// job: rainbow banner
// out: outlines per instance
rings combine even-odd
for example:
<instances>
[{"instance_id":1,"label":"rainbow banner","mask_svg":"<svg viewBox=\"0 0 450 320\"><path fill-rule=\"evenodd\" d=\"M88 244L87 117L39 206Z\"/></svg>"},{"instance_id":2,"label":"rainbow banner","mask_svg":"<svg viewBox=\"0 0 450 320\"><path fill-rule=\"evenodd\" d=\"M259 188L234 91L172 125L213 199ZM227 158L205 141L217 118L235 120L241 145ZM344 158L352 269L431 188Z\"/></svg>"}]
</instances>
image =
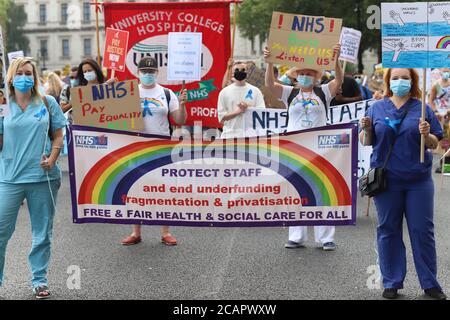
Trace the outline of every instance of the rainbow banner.
<instances>
[{"instance_id":1,"label":"rainbow banner","mask_svg":"<svg viewBox=\"0 0 450 320\"><path fill-rule=\"evenodd\" d=\"M208 141L199 141L187 139L173 140L164 137L90 127L72 126L69 148L69 164L74 223L99 223L226 227L259 227L305 225L350 225L356 222L357 131L355 123L325 127L277 136Z\"/></svg>"}]
</instances>

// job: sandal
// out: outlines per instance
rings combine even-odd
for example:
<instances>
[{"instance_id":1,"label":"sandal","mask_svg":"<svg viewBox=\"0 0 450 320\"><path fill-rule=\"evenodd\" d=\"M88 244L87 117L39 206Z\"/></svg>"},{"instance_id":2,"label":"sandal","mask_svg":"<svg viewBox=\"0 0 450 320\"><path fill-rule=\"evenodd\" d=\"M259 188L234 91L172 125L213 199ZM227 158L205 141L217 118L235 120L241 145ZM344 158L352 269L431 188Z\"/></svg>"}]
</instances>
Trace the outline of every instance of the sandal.
<instances>
[{"instance_id":1,"label":"sandal","mask_svg":"<svg viewBox=\"0 0 450 320\"><path fill-rule=\"evenodd\" d=\"M49 289L46 285L42 285L35 288L34 289L35 297L38 299L45 299L49 298L51 294L50 293Z\"/></svg>"}]
</instances>

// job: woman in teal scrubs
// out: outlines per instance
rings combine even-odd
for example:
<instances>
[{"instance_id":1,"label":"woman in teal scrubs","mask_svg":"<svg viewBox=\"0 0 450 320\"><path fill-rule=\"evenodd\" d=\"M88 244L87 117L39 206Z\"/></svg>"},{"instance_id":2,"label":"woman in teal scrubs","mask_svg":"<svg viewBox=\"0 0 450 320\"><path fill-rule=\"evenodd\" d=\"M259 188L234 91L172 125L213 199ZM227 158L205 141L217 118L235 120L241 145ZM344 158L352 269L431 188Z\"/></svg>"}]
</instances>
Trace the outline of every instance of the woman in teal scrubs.
<instances>
[{"instance_id":1,"label":"woman in teal scrubs","mask_svg":"<svg viewBox=\"0 0 450 320\"><path fill-rule=\"evenodd\" d=\"M60 186L61 174L59 167L56 163L63 145L63 131L66 121L60 107L52 96L42 97L39 92L39 83L36 67L32 61L26 58L19 58L14 60L8 71L6 82L9 87L10 97L10 112L8 116L0 119L0 274L0 285L2 284L5 259L6 246L14 231L19 209L25 198L28 205L32 230L32 248L29 254L29 262L32 274L32 283L34 292L37 298L48 298L50 294L48 287L47 272L50 256L53 222L55 211L55 199Z\"/></svg>"}]
</instances>

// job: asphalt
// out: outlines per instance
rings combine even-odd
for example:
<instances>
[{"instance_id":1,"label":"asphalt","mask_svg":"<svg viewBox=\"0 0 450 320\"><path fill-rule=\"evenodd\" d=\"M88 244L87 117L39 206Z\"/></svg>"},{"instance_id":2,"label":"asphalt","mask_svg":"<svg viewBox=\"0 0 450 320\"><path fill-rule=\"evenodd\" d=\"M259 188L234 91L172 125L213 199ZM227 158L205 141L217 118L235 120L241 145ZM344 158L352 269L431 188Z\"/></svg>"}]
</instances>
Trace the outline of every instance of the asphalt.
<instances>
[{"instance_id":1,"label":"asphalt","mask_svg":"<svg viewBox=\"0 0 450 320\"><path fill-rule=\"evenodd\" d=\"M130 232L131 226L100 224L72 224L67 166L67 157L61 160L63 171L63 182L58 196L51 264L49 272L50 286L54 299L162 299L166 300L191 299L197 300L262 299L289 300L296 299L381 299L381 289L371 282L377 259L375 243L375 208L371 205L370 216L366 218L367 199L359 199L357 226L338 227L336 233L337 251L325 252L311 241L305 249L285 249L284 244L287 239L288 228L192 228L176 227L171 230L180 242L177 247L168 247L160 243L160 231L158 226L148 226L143 228L144 241L137 246L125 247L120 244L121 239ZM0 289L0 299L33 299L27 257L31 244L31 231L26 206L22 206L17 223L16 230L8 246L6 261L4 285ZM435 177L436 193L435 227L437 244L439 279L444 291L450 294L450 177ZM424 299L414 268L408 237L405 229L405 241L408 252L408 271L401 299ZM73 286L74 270L80 270L80 289ZM314 236L310 229L310 240Z\"/></svg>"}]
</instances>

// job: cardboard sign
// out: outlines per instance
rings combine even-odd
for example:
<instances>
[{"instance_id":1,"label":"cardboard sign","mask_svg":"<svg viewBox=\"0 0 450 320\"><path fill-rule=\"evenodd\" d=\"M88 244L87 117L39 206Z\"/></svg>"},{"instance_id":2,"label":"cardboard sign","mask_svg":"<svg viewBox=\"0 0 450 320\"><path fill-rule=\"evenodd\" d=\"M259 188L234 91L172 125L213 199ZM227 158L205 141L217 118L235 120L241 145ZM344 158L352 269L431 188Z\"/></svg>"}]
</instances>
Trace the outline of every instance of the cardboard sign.
<instances>
[{"instance_id":1,"label":"cardboard sign","mask_svg":"<svg viewBox=\"0 0 450 320\"><path fill-rule=\"evenodd\" d=\"M4 117L9 113L8 94L8 89L6 83L6 73L4 44L3 45L2 29L0 25L0 117Z\"/></svg>"},{"instance_id":2,"label":"cardboard sign","mask_svg":"<svg viewBox=\"0 0 450 320\"><path fill-rule=\"evenodd\" d=\"M105 47L104 52L103 67L121 72L125 71L125 63L127 52L128 40L129 36L129 32L110 28L106 29Z\"/></svg>"},{"instance_id":3,"label":"cardboard sign","mask_svg":"<svg viewBox=\"0 0 450 320\"><path fill-rule=\"evenodd\" d=\"M250 84L255 86L260 89L264 97L266 108L287 109L283 102L277 99L272 93L269 88L265 86L265 72L259 68L253 63L248 68L247 77L246 81Z\"/></svg>"},{"instance_id":4,"label":"cardboard sign","mask_svg":"<svg viewBox=\"0 0 450 320\"><path fill-rule=\"evenodd\" d=\"M180 81L184 80L193 81L199 81L201 78L201 65L202 43L202 33L183 32L170 32L168 35L168 72L167 81Z\"/></svg>"},{"instance_id":5,"label":"cardboard sign","mask_svg":"<svg viewBox=\"0 0 450 320\"><path fill-rule=\"evenodd\" d=\"M358 56L360 43L362 35L361 31L350 28L343 27L340 38L341 49L340 60L345 61L356 64L358 61Z\"/></svg>"},{"instance_id":6,"label":"cardboard sign","mask_svg":"<svg viewBox=\"0 0 450 320\"><path fill-rule=\"evenodd\" d=\"M273 12L272 21L268 43L271 55L267 62L271 62L275 64L283 64L298 67L304 69L311 69L319 71L334 69L336 60L333 50L333 46L339 42L342 23L342 19L329 18L317 16L294 15L278 12Z\"/></svg>"},{"instance_id":7,"label":"cardboard sign","mask_svg":"<svg viewBox=\"0 0 450 320\"><path fill-rule=\"evenodd\" d=\"M8 58L9 64L11 64L13 60L19 57L24 57L24 52L22 51L16 51L14 52L9 52L8 54Z\"/></svg>"},{"instance_id":8,"label":"cardboard sign","mask_svg":"<svg viewBox=\"0 0 450 320\"><path fill-rule=\"evenodd\" d=\"M450 64L450 2L413 2L411 3L382 3L382 53L383 66L387 68L437 68L448 67Z\"/></svg>"},{"instance_id":9,"label":"cardboard sign","mask_svg":"<svg viewBox=\"0 0 450 320\"><path fill-rule=\"evenodd\" d=\"M119 130L124 130L143 131L144 127L139 94L138 82L135 80L116 82L112 84L102 84L91 86L84 86L71 88L71 98L73 106L73 113L74 123L78 125L89 126L101 128L107 128Z\"/></svg>"}]
</instances>

